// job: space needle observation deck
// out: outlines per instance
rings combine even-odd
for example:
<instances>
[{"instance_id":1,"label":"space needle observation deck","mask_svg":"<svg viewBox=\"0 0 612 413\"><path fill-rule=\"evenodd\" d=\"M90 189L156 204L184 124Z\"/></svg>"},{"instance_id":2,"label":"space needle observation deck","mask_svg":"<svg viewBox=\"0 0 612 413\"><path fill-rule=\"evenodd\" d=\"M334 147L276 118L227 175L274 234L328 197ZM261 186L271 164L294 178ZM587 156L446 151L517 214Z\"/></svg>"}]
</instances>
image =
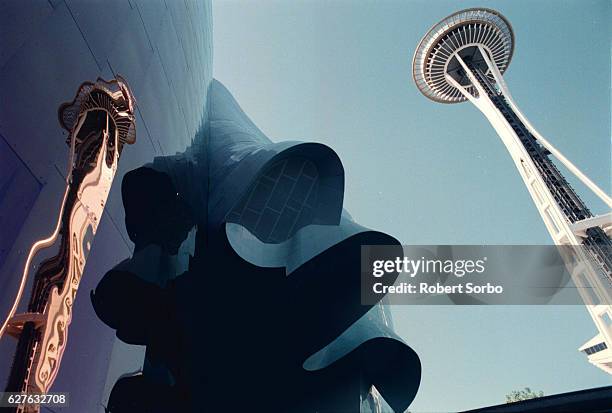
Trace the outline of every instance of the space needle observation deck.
<instances>
[{"instance_id":1,"label":"space needle observation deck","mask_svg":"<svg viewBox=\"0 0 612 413\"><path fill-rule=\"evenodd\" d=\"M514 35L510 23L500 14L495 11L484 9L468 9L454 13L431 28L418 45L413 60L413 78L419 89L425 96L439 103L456 103L468 100L454 83L447 78L447 74L455 81L466 88L470 93L475 94L475 89L467 76L459 59L480 71L486 72L487 66L481 52L485 50L490 60L494 62L501 75L504 73L512 58L514 47ZM486 75L489 81L495 81L491 73Z\"/></svg>"}]
</instances>

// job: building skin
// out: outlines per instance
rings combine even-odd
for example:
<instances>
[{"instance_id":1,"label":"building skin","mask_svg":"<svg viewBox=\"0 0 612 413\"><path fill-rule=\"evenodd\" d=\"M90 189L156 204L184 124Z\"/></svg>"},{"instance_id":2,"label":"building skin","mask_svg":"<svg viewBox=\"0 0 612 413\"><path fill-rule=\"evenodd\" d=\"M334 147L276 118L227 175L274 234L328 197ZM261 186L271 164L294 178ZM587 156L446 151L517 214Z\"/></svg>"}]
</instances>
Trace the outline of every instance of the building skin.
<instances>
[{"instance_id":1,"label":"building skin","mask_svg":"<svg viewBox=\"0 0 612 413\"><path fill-rule=\"evenodd\" d=\"M257 401L270 388L280 390L264 403L275 411L359 411L373 384L387 403L373 402L403 412L416 393L420 376L418 356L393 333L387 312L381 305L367 306L360 304L360 253L362 245L400 245L390 236L356 225L342 209L343 171L338 157L325 145L302 143L272 143L249 121L226 89L214 80L209 91L210 129L203 141L196 141L185 154L161 158L124 176L122 188L128 234L135 243L134 257L105 274L91 298L98 316L125 342L148 346L144 372L118 381L110 397L109 408L134 410L153 390L168 397L165 403L192 411L202 409L201 393L217 395L204 403L209 410L257 408ZM177 276L149 264L177 251L193 225L197 227L193 257L186 272ZM210 178L199 174L207 170Z\"/></svg>"},{"instance_id":2,"label":"building skin","mask_svg":"<svg viewBox=\"0 0 612 413\"><path fill-rule=\"evenodd\" d=\"M62 102L71 101L82 81L94 81L99 77L109 80L117 74L124 74L137 98L136 118L137 136L136 143L123 152L76 298L66 353L52 390L70 392L70 407L65 411L86 412L103 412L116 375L138 369L143 357L127 357L121 358L120 368L114 369L114 354L125 349L112 331L98 320L87 294L113 264L131 256L133 248L125 229L120 183L125 173L150 161L156 156L173 154L185 150L206 118L206 97L212 74L211 5L206 2L189 2L119 1L100 2L58 1L7 2L0 3L1 46L0 82L5 98L0 101L0 219L3 230L0 239L0 310L2 322L13 302L28 250L33 243L53 232L64 190L68 156L67 135L58 122L57 109ZM4 390L16 344L12 337L2 337L0 344L0 387Z\"/></svg>"},{"instance_id":3,"label":"building skin","mask_svg":"<svg viewBox=\"0 0 612 413\"><path fill-rule=\"evenodd\" d=\"M0 311L5 315L13 301L29 246L52 231L65 185L67 146L56 115L59 104L70 99L81 82L121 75L128 81L136 102L136 144L124 148L75 300L66 351L52 390L70 392L70 406L61 410L74 412L259 410L272 411L404 411L417 393L421 367L417 354L394 333L388 310L382 305L362 306L359 299L359 246L369 244L399 245L393 237L358 226L343 208L344 172L340 160L330 147L311 143L287 142L272 143L242 111L227 89L212 79L211 10L209 1L163 2L133 0L104 2L4 2L0 7L3 44L0 50L0 86L9 99L0 101L0 215L4 230L0 248ZM16 340L4 336L0 342L0 382L7 379Z\"/></svg>"}]
</instances>

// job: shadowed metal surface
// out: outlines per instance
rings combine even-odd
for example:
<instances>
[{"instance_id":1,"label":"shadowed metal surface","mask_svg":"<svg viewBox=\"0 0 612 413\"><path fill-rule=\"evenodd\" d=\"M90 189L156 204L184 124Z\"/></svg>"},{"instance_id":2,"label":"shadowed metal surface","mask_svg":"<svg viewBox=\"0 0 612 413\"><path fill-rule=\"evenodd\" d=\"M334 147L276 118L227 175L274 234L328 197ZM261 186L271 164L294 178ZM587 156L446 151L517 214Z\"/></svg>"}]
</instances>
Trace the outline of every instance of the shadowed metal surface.
<instances>
[{"instance_id":1,"label":"shadowed metal surface","mask_svg":"<svg viewBox=\"0 0 612 413\"><path fill-rule=\"evenodd\" d=\"M93 290L113 263L121 263L116 270L137 269L139 279L115 277L92 296L98 305L108 293L111 305L93 307L81 292L75 301L71 340L53 391L71 391L69 412L103 412L117 379L139 370L138 380L152 377L156 387L139 387L173 400L167 385L179 380L196 395L210 395L204 402L194 401L188 411L266 404L286 410L312 412L322 408L373 411L390 406L401 411L410 404L420 383L420 365L417 355L393 333L388 311L379 305L370 308L359 304L359 246L366 243L398 244L391 236L361 227L342 214L345 172L333 149L316 143L271 142L244 113L228 91L212 79L211 2L189 1L118 0L103 2L58 1L4 2L0 7L0 27L4 41L0 47L0 84L11 100L0 101L0 132L5 143L2 148L2 175L18 177L2 180L2 213L23 204L10 249L0 260L0 303L8 301L27 246L49 230L55 210L47 206L60 204L66 160L65 139L57 125L56 110L83 80L124 75L134 92L138 141L122 158L83 277L81 290ZM123 208L119 183L126 174L146 164L168 178L171 199L179 198L184 221L148 222L154 230L163 226L171 239L157 240L177 256L131 243L156 236L144 230L154 206L140 197L134 205L139 220ZM239 236L236 247L228 241L228 225L252 229L256 244ZM130 322L150 322L160 341L153 346L136 326ZM263 181L275 184L260 200L252 198ZM179 335L185 351L156 354L150 350L174 349ZM253 226L243 217L247 209L261 214ZM11 354L13 342L1 340L0 354ZM218 294L219 289L243 285L236 294ZM183 233L190 225L198 228L197 235ZM261 246L277 246L276 252L260 251ZM9 360L1 357L0 370L5 371ZM164 306L146 307L148 298ZM118 334L99 321L96 311ZM146 359L143 347L124 343L147 344ZM366 359L379 359L379 369ZM126 302L133 311L119 311ZM317 353L305 369L304 360ZM170 315L159 310L172 307Z\"/></svg>"},{"instance_id":2,"label":"shadowed metal surface","mask_svg":"<svg viewBox=\"0 0 612 413\"><path fill-rule=\"evenodd\" d=\"M182 400L175 399L186 410L197 410L202 387L217 397L207 400L207 409L247 409L254 399L273 388L276 394L265 402L271 410L298 412L404 410L413 400L420 382L421 367L417 354L393 332L389 313L382 305L362 305L360 301L360 254L362 245L389 245L401 248L393 237L358 225L343 210L344 171L341 162L330 147L314 143L287 142L273 143L258 130L224 86L213 80L209 93L209 126L185 153L159 158L124 179L124 199L129 235L137 244L134 256L107 274L91 297L98 314L124 341L147 346L148 360L172 379L165 382L164 395L183 394ZM139 205L168 205L175 201L187 204L197 229L195 250L187 272L176 277L150 265L156 254L183 237L163 222L183 222L174 207L153 214L160 234L151 233L148 221L134 222L131 217L143 208ZM242 216L236 212L251 208L281 210L296 193L303 195L318 187L316 201L304 203L311 211L296 230L296 221L279 219L253 223L241 223ZM144 392L160 385L159 374L146 369L143 374L118 380L113 391L112 406L128 405L134 398L127 389L134 387ZM308 179L300 179L299 172L288 170L290 185L255 193L263 180L273 182L269 176L281 177L287 167L309 168ZM147 326L158 325L162 318L170 331L147 333ZM134 304L129 288L144 292ZM154 238L163 248L138 244ZM147 201L149 190L159 202ZM283 234L273 239L261 234ZM238 390L243 396L240 400L233 397ZM121 279L131 280L120 288ZM261 194L262 200L251 200Z\"/></svg>"},{"instance_id":3,"label":"shadowed metal surface","mask_svg":"<svg viewBox=\"0 0 612 413\"><path fill-rule=\"evenodd\" d=\"M117 0L95 1L30 0L32 1L0 1L0 87L5 98L0 101L0 223L3 229L0 239L0 313L4 317L13 301L28 250L32 243L52 232L64 191L68 157L65 141L67 134L58 124L57 111L59 104L73 98L75 90L83 81L124 75L134 92L136 104L135 110L138 140L122 157L104 210L75 302L69 345L52 391L71 391L70 407L57 410L68 412L103 412L110 389L119 375L142 368L142 348L124 345L97 318L87 296L111 265L131 255L133 247L123 224L124 214L120 193L121 180L126 172L153 160L155 156L168 155L185 150L205 122L207 93L212 76L212 11L210 1ZM7 336L0 341L0 387L4 389L16 341Z\"/></svg>"}]
</instances>

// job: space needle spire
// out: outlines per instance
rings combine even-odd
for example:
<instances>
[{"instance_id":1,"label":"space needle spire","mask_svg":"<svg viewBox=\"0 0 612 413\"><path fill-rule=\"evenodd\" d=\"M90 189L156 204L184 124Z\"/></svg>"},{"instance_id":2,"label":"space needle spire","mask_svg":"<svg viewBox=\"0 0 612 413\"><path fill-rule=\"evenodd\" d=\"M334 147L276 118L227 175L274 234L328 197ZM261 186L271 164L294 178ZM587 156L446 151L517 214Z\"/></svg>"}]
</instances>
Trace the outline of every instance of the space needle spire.
<instances>
[{"instance_id":1,"label":"space needle spire","mask_svg":"<svg viewBox=\"0 0 612 413\"><path fill-rule=\"evenodd\" d=\"M514 49L514 32L508 20L497 11L484 8L473 8L459 11L445 18L430 29L417 46L413 60L413 78L419 90L428 98L439 103L455 103L470 101L486 116L506 147L523 181L555 244L559 245L582 246L571 251L577 256L565 257L574 281L599 333L580 347L592 364L612 374L612 244L610 237L612 229L612 213L599 216L593 215L552 161L551 154L608 206L612 209L612 199L573 164L536 130L519 109L514 101L503 76L512 58Z\"/></svg>"}]
</instances>

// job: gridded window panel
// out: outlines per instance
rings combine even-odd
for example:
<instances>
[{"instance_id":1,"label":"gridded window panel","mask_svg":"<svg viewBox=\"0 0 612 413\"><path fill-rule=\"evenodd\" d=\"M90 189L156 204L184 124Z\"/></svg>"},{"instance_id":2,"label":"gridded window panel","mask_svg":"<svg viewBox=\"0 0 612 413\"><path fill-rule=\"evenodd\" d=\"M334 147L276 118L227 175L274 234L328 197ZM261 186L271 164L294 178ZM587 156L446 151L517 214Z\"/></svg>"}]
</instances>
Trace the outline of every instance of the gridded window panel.
<instances>
[{"instance_id":1,"label":"gridded window panel","mask_svg":"<svg viewBox=\"0 0 612 413\"><path fill-rule=\"evenodd\" d=\"M312 223L314 219L319 189L319 174L315 165L309 160L299 157L293 157L275 163L260 175L257 180L227 216L228 222L240 223L262 241L268 243L278 243L284 241L301 228Z\"/></svg>"}]
</instances>

